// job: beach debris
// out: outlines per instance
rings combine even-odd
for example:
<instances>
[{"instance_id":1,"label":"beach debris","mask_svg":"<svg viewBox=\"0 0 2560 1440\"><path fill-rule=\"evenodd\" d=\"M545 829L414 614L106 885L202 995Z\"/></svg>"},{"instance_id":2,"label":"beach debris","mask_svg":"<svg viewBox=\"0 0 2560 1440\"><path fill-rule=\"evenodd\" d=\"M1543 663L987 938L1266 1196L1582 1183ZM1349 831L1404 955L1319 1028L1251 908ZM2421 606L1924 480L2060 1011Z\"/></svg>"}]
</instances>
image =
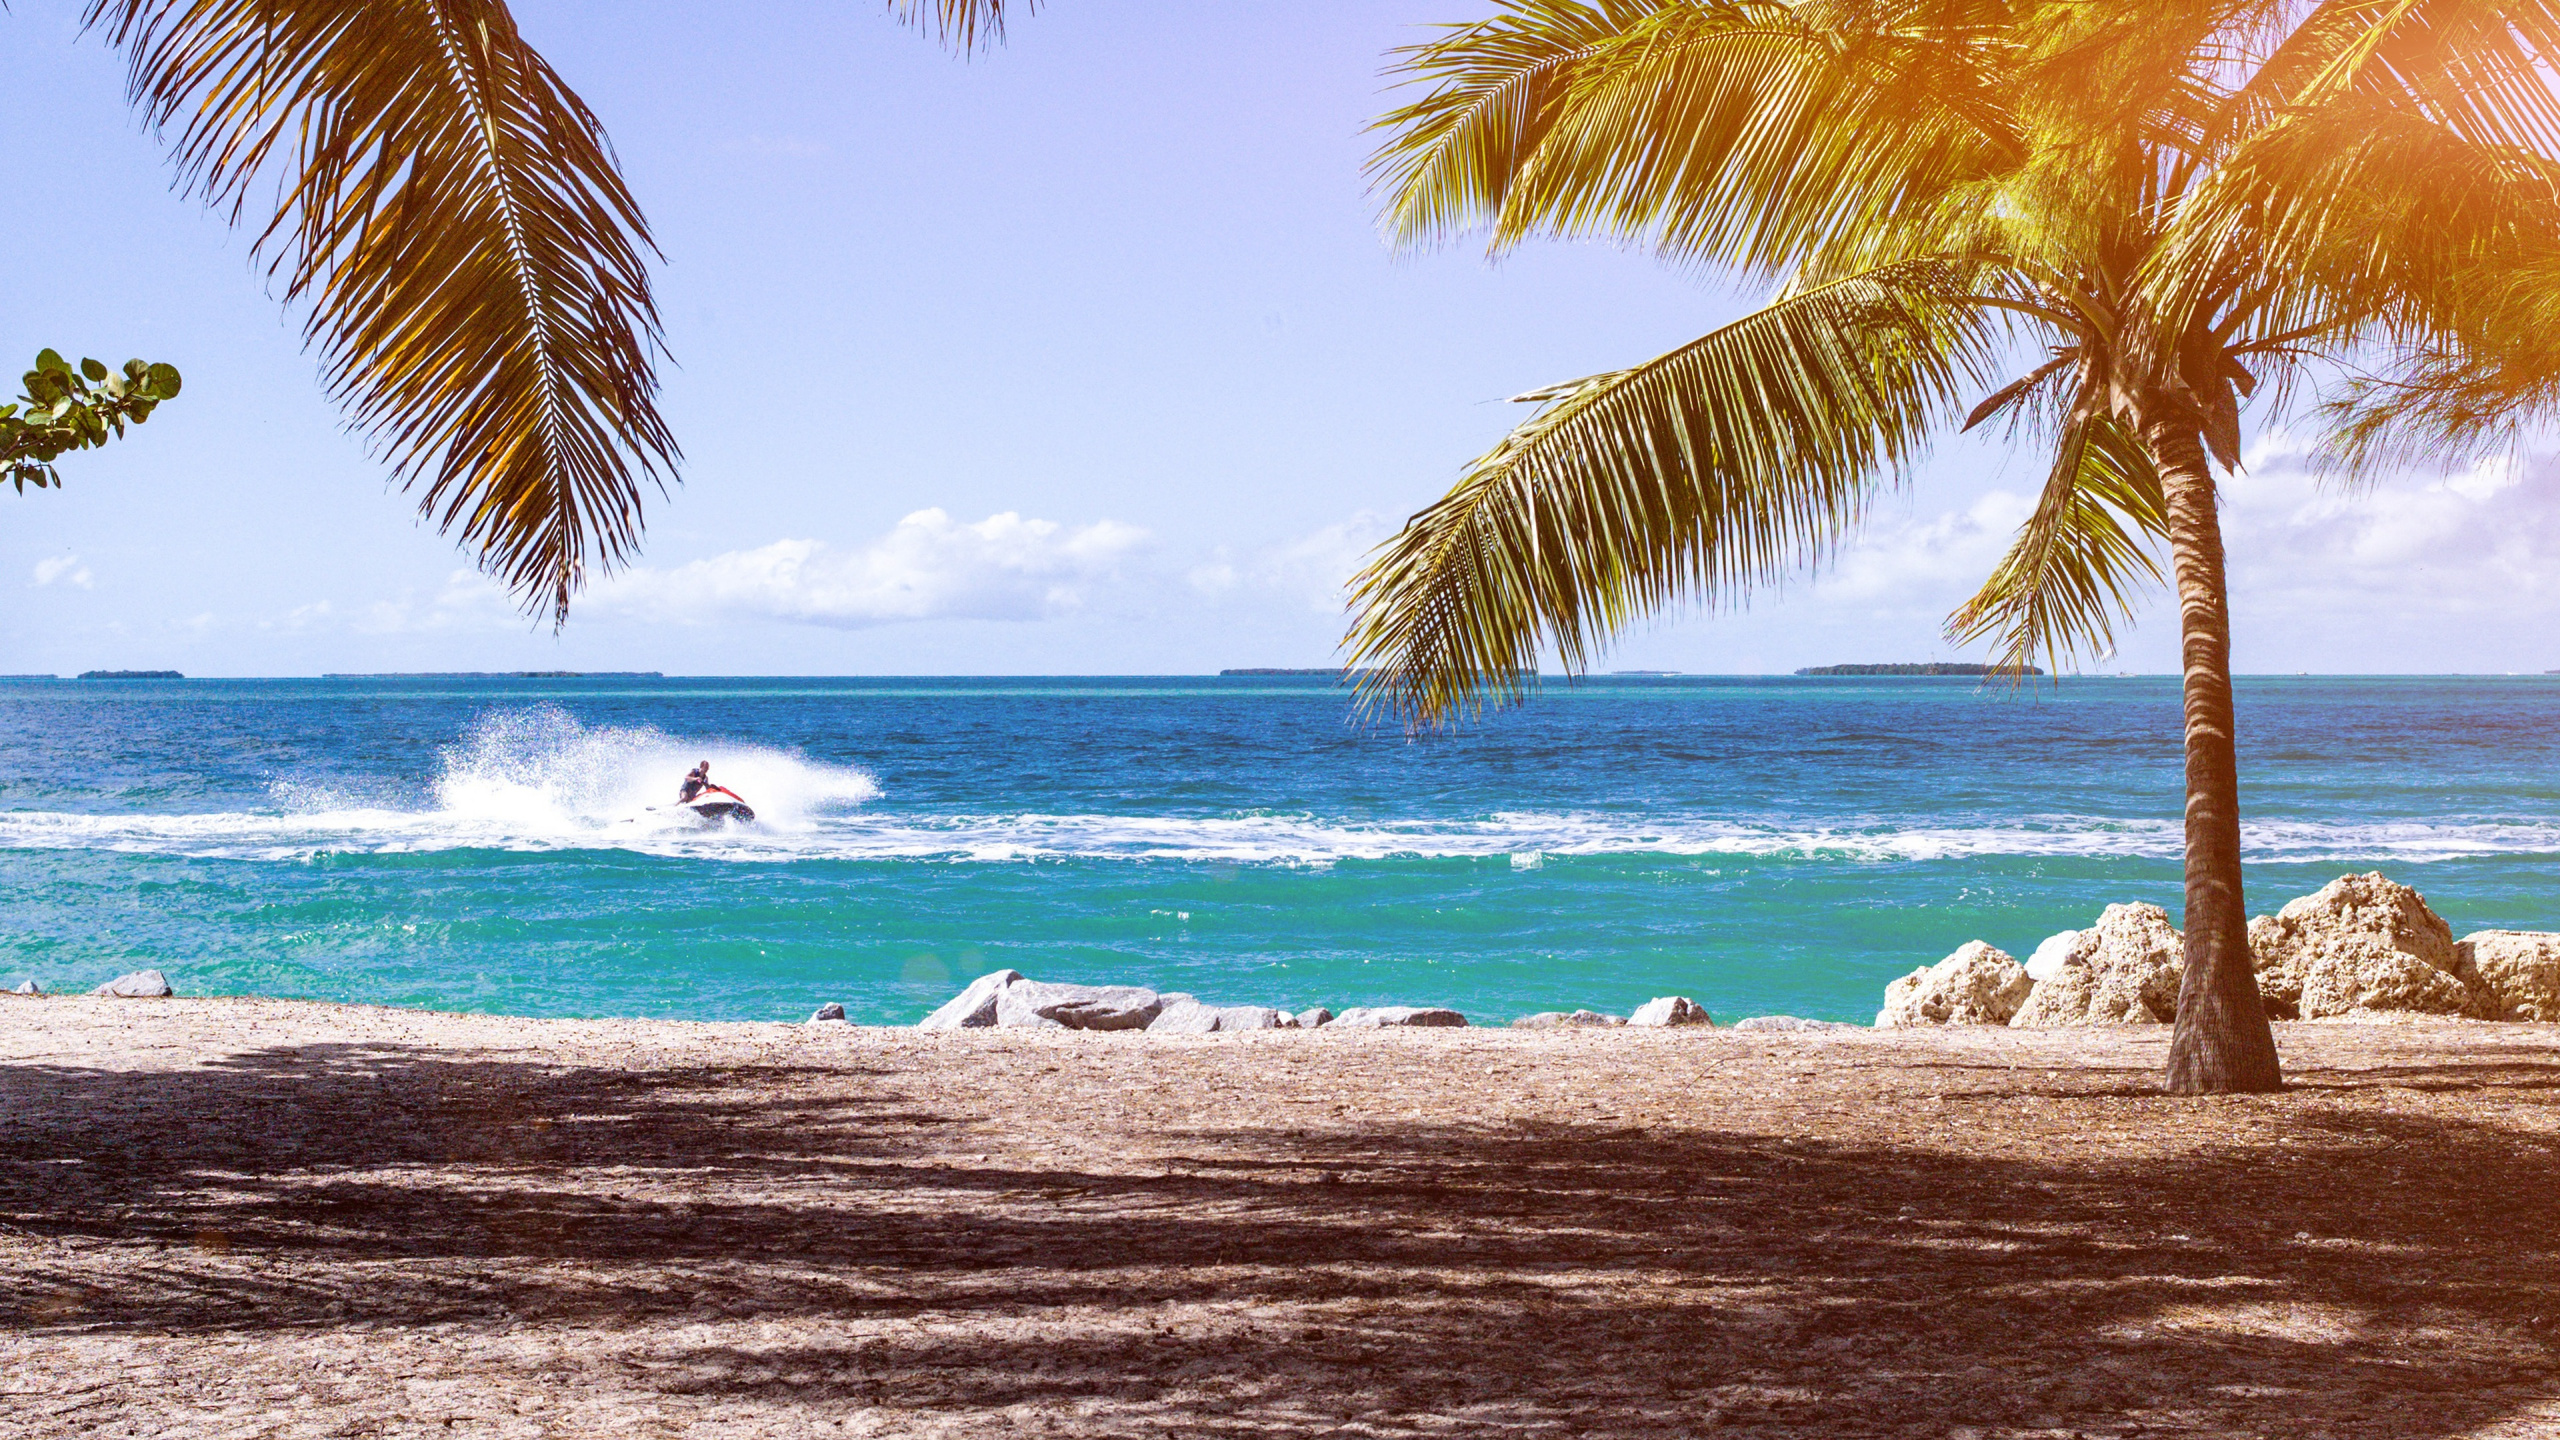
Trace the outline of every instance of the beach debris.
<instances>
[{"instance_id":1,"label":"beach debris","mask_svg":"<svg viewBox=\"0 0 2560 1440\"><path fill-rule=\"evenodd\" d=\"M9 993L16 995L41 997L45 992L31 979L22 982Z\"/></svg>"},{"instance_id":2,"label":"beach debris","mask_svg":"<svg viewBox=\"0 0 2560 1440\"><path fill-rule=\"evenodd\" d=\"M1172 999L1145 1028L1150 1032L1202 1034L1299 1027L1296 1019L1274 1008L1259 1006L1211 1006L1187 996Z\"/></svg>"},{"instance_id":3,"label":"beach debris","mask_svg":"<svg viewBox=\"0 0 2560 1440\"><path fill-rule=\"evenodd\" d=\"M1519 1017L1510 1022L1512 1028L1531 1029L1547 1029L1593 1027L1618 1027L1630 1023L1625 1017L1604 1014L1586 1009L1578 1009L1571 1012L1549 1011Z\"/></svg>"},{"instance_id":4,"label":"beach debris","mask_svg":"<svg viewBox=\"0 0 2560 1440\"><path fill-rule=\"evenodd\" d=\"M121 976L98 986L88 993L94 996L104 996L120 998L167 998L175 994L164 974L156 969L146 969Z\"/></svg>"},{"instance_id":5,"label":"beach debris","mask_svg":"<svg viewBox=\"0 0 2560 1440\"><path fill-rule=\"evenodd\" d=\"M2032 983L2023 967L2004 952L1979 940L1969 942L1936 964L1917 969L1888 985L1883 1006L1874 1023L1879 1027L1962 1024L2007 1025L2028 996Z\"/></svg>"},{"instance_id":6,"label":"beach debris","mask_svg":"<svg viewBox=\"0 0 2560 1440\"><path fill-rule=\"evenodd\" d=\"M2431 909L2419 893L2376 872L2344 875L2312 894L2294 899L2272 916L2253 917L2248 930L2261 993L2271 1018L2313 1019L2367 1012L2494 1015L2496 999L2465 966L2446 922Z\"/></svg>"},{"instance_id":7,"label":"beach debris","mask_svg":"<svg viewBox=\"0 0 2560 1440\"><path fill-rule=\"evenodd\" d=\"M1328 1028L1361 1029L1403 1027L1463 1027L1469 1023L1458 1011L1442 1008L1399 1006L1380 1007L1354 1007L1343 1012L1333 1020Z\"/></svg>"},{"instance_id":8,"label":"beach debris","mask_svg":"<svg viewBox=\"0 0 2560 1440\"><path fill-rule=\"evenodd\" d=\"M2560 933L2492 930L2477 932L2456 942L2455 950L2458 972L2474 981L2487 998L2486 1010L2490 1019L2560 1022Z\"/></svg>"},{"instance_id":9,"label":"beach debris","mask_svg":"<svg viewBox=\"0 0 2560 1440\"><path fill-rule=\"evenodd\" d=\"M1783 1015L1749 1017L1735 1022L1731 1028L1738 1032L1773 1033L1822 1032L1850 1030L1864 1030L1870 1027L1849 1022L1815 1020Z\"/></svg>"},{"instance_id":10,"label":"beach debris","mask_svg":"<svg viewBox=\"0 0 2560 1440\"><path fill-rule=\"evenodd\" d=\"M1294 1017L1299 1028L1306 1029L1319 1028L1332 1022L1335 1017L1332 1011L1326 1007L1318 1006L1300 1012Z\"/></svg>"},{"instance_id":11,"label":"beach debris","mask_svg":"<svg viewBox=\"0 0 2560 1440\"><path fill-rule=\"evenodd\" d=\"M1638 1027L1694 1026L1713 1026L1713 1018L1706 1009L1689 998L1674 996L1655 998L1636 1008L1625 1023Z\"/></svg>"},{"instance_id":12,"label":"beach debris","mask_svg":"<svg viewBox=\"0 0 2560 1440\"><path fill-rule=\"evenodd\" d=\"M2184 938L2159 905L2141 903L2109 905L2091 928L2053 937L2037 948L2036 960L2047 968L2007 1023L2019 1028L2060 1028L2167 1023L2173 1020L2184 959Z\"/></svg>"},{"instance_id":13,"label":"beach debris","mask_svg":"<svg viewBox=\"0 0 2560 1440\"><path fill-rule=\"evenodd\" d=\"M813 1025L824 1024L849 1024L846 1012L842 1004L835 1002L829 1002L820 1006L806 1023Z\"/></svg>"}]
</instances>

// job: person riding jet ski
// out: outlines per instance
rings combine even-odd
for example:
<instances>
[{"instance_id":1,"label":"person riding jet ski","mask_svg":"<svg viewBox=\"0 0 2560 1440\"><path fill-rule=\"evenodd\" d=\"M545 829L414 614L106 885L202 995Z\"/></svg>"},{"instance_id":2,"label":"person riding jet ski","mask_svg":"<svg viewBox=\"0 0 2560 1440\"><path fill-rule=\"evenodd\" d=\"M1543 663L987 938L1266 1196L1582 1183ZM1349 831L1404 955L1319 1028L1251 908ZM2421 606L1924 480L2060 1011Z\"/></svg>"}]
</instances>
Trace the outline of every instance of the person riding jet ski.
<instances>
[{"instance_id":1,"label":"person riding jet ski","mask_svg":"<svg viewBox=\"0 0 2560 1440\"><path fill-rule=\"evenodd\" d=\"M705 760L688 772L680 787L678 803L691 809L703 819L753 821L756 814L737 793L711 782L709 761Z\"/></svg>"}]
</instances>

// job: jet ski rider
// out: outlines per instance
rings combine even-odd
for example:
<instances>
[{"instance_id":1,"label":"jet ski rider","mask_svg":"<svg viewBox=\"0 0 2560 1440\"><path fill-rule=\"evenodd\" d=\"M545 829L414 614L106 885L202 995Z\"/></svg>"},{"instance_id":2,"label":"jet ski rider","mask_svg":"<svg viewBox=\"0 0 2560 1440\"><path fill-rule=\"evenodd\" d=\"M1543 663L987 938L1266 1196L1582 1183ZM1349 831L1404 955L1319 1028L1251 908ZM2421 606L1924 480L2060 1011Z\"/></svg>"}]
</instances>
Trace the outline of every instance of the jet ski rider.
<instances>
[{"instance_id":1,"label":"jet ski rider","mask_svg":"<svg viewBox=\"0 0 2560 1440\"><path fill-rule=\"evenodd\" d=\"M680 787L679 804L688 804L694 801L707 790L714 788L709 780L709 762L705 760L689 771Z\"/></svg>"}]
</instances>

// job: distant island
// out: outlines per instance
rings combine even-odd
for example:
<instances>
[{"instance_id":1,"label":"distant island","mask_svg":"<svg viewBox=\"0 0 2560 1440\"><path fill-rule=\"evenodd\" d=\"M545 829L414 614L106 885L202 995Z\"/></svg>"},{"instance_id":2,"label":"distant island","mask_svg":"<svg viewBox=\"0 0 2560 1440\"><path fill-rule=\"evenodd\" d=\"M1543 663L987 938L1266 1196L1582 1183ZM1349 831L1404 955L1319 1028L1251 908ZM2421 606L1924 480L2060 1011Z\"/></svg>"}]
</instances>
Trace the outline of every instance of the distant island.
<instances>
[{"instance_id":1,"label":"distant island","mask_svg":"<svg viewBox=\"0 0 2560 1440\"><path fill-rule=\"evenodd\" d=\"M1319 668L1229 668L1218 672L1221 677L1256 677L1345 678L1353 672L1343 667Z\"/></svg>"},{"instance_id":2,"label":"distant island","mask_svg":"<svg viewBox=\"0 0 2560 1440\"><path fill-rule=\"evenodd\" d=\"M181 672L174 670L92 670L80 674L78 678L82 680L101 680L116 681L139 680L177 680L186 678Z\"/></svg>"},{"instance_id":3,"label":"distant island","mask_svg":"<svg viewBox=\"0 0 2560 1440\"><path fill-rule=\"evenodd\" d=\"M336 681L357 680L464 680L487 679L663 679L663 672L582 672L560 671L514 671L510 672L392 672L370 673L325 673L319 678Z\"/></svg>"},{"instance_id":4,"label":"distant island","mask_svg":"<svg viewBox=\"0 0 2560 1440\"><path fill-rule=\"evenodd\" d=\"M1955 663L1927 663L1923 664L1853 664L1802 668L1794 672L1796 676L1813 677L1985 677L1997 674L2017 673L2032 677L2040 677L2047 673L2035 666L2026 666L2014 672L2002 668L1979 664Z\"/></svg>"}]
</instances>

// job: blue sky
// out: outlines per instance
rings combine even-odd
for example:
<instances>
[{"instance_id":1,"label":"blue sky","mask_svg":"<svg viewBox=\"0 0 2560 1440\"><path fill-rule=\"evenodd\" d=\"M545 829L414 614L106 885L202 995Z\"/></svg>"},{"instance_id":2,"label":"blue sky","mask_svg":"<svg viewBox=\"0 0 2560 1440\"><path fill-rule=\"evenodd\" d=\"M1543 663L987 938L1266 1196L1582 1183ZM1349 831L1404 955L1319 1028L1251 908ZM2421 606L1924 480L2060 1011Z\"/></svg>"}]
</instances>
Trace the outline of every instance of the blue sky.
<instances>
[{"instance_id":1,"label":"blue sky","mask_svg":"<svg viewBox=\"0 0 2560 1440\"><path fill-rule=\"evenodd\" d=\"M652 508L642 569L591 594L560 636L514 613L346 435L240 235L171 193L161 152L125 109L117 57L77 33L78 0L20 0L0 21L0 131L11 135L15 250L0 355L11 375L40 347L180 364L188 392L128 442L66 463L67 492L1 496L0 591L15 603L0 672L167 666L206 676L433 669L652 669L678 673L1186 673L1244 664L1328 664L1343 627L1338 586L1360 555L1524 414L1504 396L1656 354L1738 313L1751 297L1604 245L1539 245L1492 265L1473 247L1399 258L1380 243L1362 176L1383 53L1427 23L1482 14L1474 0L1301 0L1217 5L1058 0L995 53L958 63L857 0L780 0L750 9L623 0L517 0L518 21L605 121L668 258L658 282L672 350L663 403L690 458L681 489ZM2265 432L2229 498L2239 666L2256 671L2539 670L2558 666L2560 510L2541 462L2395 479L2357 497L2320 491L2282 432ZM1953 442L1830 572L1728 614L1672 616L1632 632L1604 667L1759 673L1834 661L1954 658L1937 625L1990 567L2042 469L1995 442ZM2154 604L2115 666L2172 669L2174 615Z\"/></svg>"}]
</instances>

